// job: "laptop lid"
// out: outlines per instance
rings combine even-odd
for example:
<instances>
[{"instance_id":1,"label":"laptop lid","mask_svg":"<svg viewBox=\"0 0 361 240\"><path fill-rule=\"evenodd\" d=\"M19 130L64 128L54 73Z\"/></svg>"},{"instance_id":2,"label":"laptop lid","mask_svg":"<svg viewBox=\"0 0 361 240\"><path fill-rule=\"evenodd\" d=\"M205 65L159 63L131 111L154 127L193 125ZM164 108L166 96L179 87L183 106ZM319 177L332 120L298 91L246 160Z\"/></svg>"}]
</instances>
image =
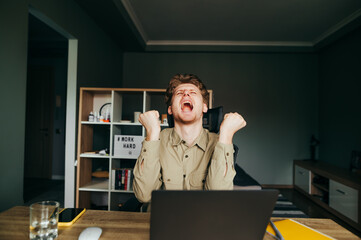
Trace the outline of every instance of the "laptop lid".
<instances>
[{"instance_id":1,"label":"laptop lid","mask_svg":"<svg viewBox=\"0 0 361 240\"><path fill-rule=\"evenodd\" d=\"M271 216L279 192L276 190L252 190L230 191L161 191L153 191L152 196L150 235L150 240L179 240L198 240L203 239L210 240L231 239L254 240L263 239L267 225Z\"/></svg>"}]
</instances>

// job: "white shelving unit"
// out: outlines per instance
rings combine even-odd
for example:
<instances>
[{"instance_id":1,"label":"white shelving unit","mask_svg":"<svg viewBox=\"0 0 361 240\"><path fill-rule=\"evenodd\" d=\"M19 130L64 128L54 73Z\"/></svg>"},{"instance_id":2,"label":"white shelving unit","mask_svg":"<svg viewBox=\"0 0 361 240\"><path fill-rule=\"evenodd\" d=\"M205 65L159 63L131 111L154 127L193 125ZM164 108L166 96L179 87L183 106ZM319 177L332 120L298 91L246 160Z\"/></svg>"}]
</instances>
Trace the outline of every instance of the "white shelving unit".
<instances>
[{"instance_id":1,"label":"white shelving unit","mask_svg":"<svg viewBox=\"0 0 361 240\"><path fill-rule=\"evenodd\" d=\"M118 210L118 204L124 202L134 195L132 190L127 190L113 189L111 183L112 175L112 169L124 167L133 168L136 161L136 157L124 157L114 156L114 136L119 134L128 135L145 136L145 131L140 123L134 121L133 116L134 111L144 112L153 109L157 110L162 114L166 114L166 107L163 102L165 89L140 89L118 88L80 88L79 113L78 142L77 186L76 191L76 206L81 207L114 210ZM110 110L110 122L88 122L88 116L90 112L98 112L106 103ZM96 167L109 175L103 178L92 177L92 173L96 171ZM103 149L109 149L109 154L104 155L96 154L95 152ZM162 127L167 127L167 124L161 124ZM131 122L120 122L126 120ZM100 207L95 205L100 203Z\"/></svg>"}]
</instances>

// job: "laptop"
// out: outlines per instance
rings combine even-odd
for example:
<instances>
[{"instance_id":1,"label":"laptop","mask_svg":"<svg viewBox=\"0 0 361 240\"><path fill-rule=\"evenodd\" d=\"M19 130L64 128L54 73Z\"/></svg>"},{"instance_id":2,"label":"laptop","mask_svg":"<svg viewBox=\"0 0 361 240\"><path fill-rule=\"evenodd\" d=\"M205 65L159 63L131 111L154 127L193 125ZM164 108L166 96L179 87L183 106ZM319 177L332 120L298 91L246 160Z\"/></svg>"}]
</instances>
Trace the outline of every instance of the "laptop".
<instances>
[{"instance_id":1,"label":"laptop","mask_svg":"<svg viewBox=\"0 0 361 240\"><path fill-rule=\"evenodd\" d=\"M267 225L269 221L279 193L278 190L252 190L230 191L184 191L160 190L152 193L151 219L150 226L150 239L153 240L218 240L222 239L229 240L259 240L263 239Z\"/></svg>"}]
</instances>

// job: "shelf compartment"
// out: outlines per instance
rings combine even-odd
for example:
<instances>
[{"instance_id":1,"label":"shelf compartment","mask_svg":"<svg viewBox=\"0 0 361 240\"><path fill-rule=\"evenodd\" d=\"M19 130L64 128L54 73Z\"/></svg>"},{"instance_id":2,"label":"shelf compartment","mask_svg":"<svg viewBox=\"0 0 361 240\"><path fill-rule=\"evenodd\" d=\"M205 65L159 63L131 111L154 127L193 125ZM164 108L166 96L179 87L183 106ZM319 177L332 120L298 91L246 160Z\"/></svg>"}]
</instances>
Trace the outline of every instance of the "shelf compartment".
<instances>
[{"instance_id":1,"label":"shelf compartment","mask_svg":"<svg viewBox=\"0 0 361 240\"><path fill-rule=\"evenodd\" d=\"M112 136L114 139L114 135L131 135L142 136L142 126L137 124L129 125L128 123L127 125L121 124L117 124L112 126L113 128L113 136Z\"/></svg>"},{"instance_id":2,"label":"shelf compartment","mask_svg":"<svg viewBox=\"0 0 361 240\"><path fill-rule=\"evenodd\" d=\"M110 90L97 89L93 89L91 90L87 90L81 91L80 98L80 106L82 110L80 113L80 121L87 121L90 112L97 112L99 113L101 107L106 103L110 103L111 101L112 91Z\"/></svg>"},{"instance_id":3,"label":"shelf compartment","mask_svg":"<svg viewBox=\"0 0 361 240\"><path fill-rule=\"evenodd\" d=\"M99 179L93 179L92 181L79 188L79 191L86 191L103 192L108 192L109 188L109 180Z\"/></svg>"},{"instance_id":4,"label":"shelf compartment","mask_svg":"<svg viewBox=\"0 0 361 240\"><path fill-rule=\"evenodd\" d=\"M111 162L112 165L111 166L112 170L121 169L123 168L127 169L131 169L133 174L136 161L135 159L129 159L119 158L115 159L113 158ZM123 192L128 193L132 192L133 187L132 185L133 177L131 177L130 181L130 188L129 190L115 189L115 184L116 184L115 180L116 178L115 174L113 177L113 171L111 171L110 177L111 185L110 183L111 187L110 188L112 192Z\"/></svg>"},{"instance_id":5,"label":"shelf compartment","mask_svg":"<svg viewBox=\"0 0 361 240\"><path fill-rule=\"evenodd\" d=\"M86 191L79 191L79 208L83 208L99 210L109 210L108 207L108 196L109 196L108 192L104 192Z\"/></svg>"},{"instance_id":6,"label":"shelf compartment","mask_svg":"<svg viewBox=\"0 0 361 240\"><path fill-rule=\"evenodd\" d=\"M77 190L80 191L108 191L109 187L109 178L96 178L92 177L92 173L96 171L109 171L109 159L84 158L81 158L78 162L77 170L77 174L82 176L81 178L77 178Z\"/></svg>"},{"instance_id":7,"label":"shelf compartment","mask_svg":"<svg viewBox=\"0 0 361 240\"><path fill-rule=\"evenodd\" d=\"M112 169L117 168L134 168L136 161L135 159L130 159L115 157L113 157L112 160Z\"/></svg>"},{"instance_id":8,"label":"shelf compartment","mask_svg":"<svg viewBox=\"0 0 361 240\"><path fill-rule=\"evenodd\" d=\"M311 194L313 197L318 199L323 202L327 204L329 203L329 179L326 178L313 172L311 172Z\"/></svg>"},{"instance_id":9,"label":"shelf compartment","mask_svg":"<svg viewBox=\"0 0 361 240\"><path fill-rule=\"evenodd\" d=\"M328 192L329 192L328 186L323 185L315 183L312 183L313 186L323 191Z\"/></svg>"},{"instance_id":10,"label":"shelf compartment","mask_svg":"<svg viewBox=\"0 0 361 240\"><path fill-rule=\"evenodd\" d=\"M120 210L121 206L130 199L135 197L134 193L127 191L120 191L118 192L111 192L110 206L110 210L116 211Z\"/></svg>"},{"instance_id":11,"label":"shelf compartment","mask_svg":"<svg viewBox=\"0 0 361 240\"><path fill-rule=\"evenodd\" d=\"M86 152L92 152L101 150L105 149L109 149L110 145L110 137L109 139L110 133L110 125L98 124L82 124L80 127L80 134L82 135L82 139L78 141L78 155L82 154Z\"/></svg>"},{"instance_id":12,"label":"shelf compartment","mask_svg":"<svg viewBox=\"0 0 361 240\"><path fill-rule=\"evenodd\" d=\"M109 194L105 192L90 192L90 208L94 210L109 210L109 202L108 197L109 199Z\"/></svg>"},{"instance_id":13,"label":"shelf compartment","mask_svg":"<svg viewBox=\"0 0 361 240\"><path fill-rule=\"evenodd\" d=\"M159 112L160 118L162 114L167 114L167 106L164 100L165 100L165 91L163 92L145 92L144 107L144 111L155 110L156 110Z\"/></svg>"},{"instance_id":14,"label":"shelf compartment","mask_svg":"<svg viewBox=\"0 0 361 240\"><path fill-rule=\"evenodd\" d=\"M113 94L113 116L112 121L115 122L119 122L123 120L127 120L132 122L132 123L136 122L134 120L134 112L142 112L143 106L143 91L133 91L131 92L127 91L115 90Z\"/></svg>"}]
</instances>

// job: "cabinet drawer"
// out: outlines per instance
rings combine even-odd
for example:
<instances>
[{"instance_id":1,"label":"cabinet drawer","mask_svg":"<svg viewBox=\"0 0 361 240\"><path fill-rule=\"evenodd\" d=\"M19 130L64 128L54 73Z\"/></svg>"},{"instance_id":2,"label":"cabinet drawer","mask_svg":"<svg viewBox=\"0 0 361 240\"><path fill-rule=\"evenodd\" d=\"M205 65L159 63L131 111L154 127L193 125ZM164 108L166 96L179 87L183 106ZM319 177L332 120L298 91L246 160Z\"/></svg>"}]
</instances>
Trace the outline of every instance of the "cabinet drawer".
<instances>
[{"instance_id":1,"label":"cabinet drawer","mask_svg":"<svg viewBox=\"0 0 361 240\"><path fill-rule=\"evenodd\" d=\"M346 216L354 221L358 223L358 190L352 188L332 180L330 180L330 195L329 197L330 201L329 206Z\"/></svg>"},{"instance_id":2,"label":"cabinet drawer","mask_svg":"<svg viewBox=\"0 0 361 240\"><path fill-rule=\"evenodd\" d=\"M295 171L294 175L295 177L294 184L308 193L310 193L310 171L296 165L295 167Z\"/></svg>"}]
</instances>

